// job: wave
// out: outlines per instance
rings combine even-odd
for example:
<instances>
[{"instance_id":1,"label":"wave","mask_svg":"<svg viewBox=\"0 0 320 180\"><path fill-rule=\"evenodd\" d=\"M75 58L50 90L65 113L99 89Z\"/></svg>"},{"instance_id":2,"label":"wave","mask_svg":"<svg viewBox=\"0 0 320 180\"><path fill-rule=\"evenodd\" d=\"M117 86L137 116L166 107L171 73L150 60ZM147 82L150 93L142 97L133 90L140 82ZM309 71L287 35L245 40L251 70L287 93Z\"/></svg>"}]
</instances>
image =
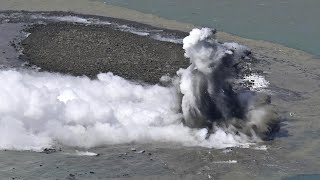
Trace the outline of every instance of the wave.
<instances>
[{"instance_id":1,"label":"wave","mask_svg":"<svg viewBox=\"0 0 320 180\"><path fill-rule=\"evenodd\" d=\"M97 17L88 17L77 15L52 15L49 13L41 12L43 13L32 13L32 14L16 12L16 13L6 14L8 13L0 13L0 18L4 19L5 22L17 21L21 20L26 21L26 20L40 24L43 23L57 22L76 23L86 25L99 25L106 26L122 31L127 32L141 36L146 36L153 39L161 41L170 42L178 44L182 44L182 39L173 35L168 35L164 33L160 33L164 31L162 30L150 27L148 28L144 28L134 27L134 25L129 25L118 22L111 20L110 21L101 19Z\"/></svg>"}]
</instances>

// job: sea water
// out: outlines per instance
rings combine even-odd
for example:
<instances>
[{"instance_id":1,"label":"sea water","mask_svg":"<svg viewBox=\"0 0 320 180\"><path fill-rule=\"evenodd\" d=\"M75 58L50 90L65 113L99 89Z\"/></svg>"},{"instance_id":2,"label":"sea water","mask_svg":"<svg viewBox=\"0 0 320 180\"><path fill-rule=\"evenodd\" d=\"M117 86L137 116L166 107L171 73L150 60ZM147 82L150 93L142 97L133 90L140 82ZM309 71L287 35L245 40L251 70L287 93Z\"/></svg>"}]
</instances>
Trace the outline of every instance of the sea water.
<instances>
[{"instance_id":1,"label":"sea water","mask_svg":"<svg viewBox=\"0 0 320 180\"><path fill-rule=\"evenodd\" d=\"M316 0L262 0L183 0L104 0L108 4L115 5L137 10L146 13L157 15L166 18L189 23L201 26L207 26L216 28L220 31L224 31L233 34L248 38L269 41L282 44L296 49L300 49L319 56L320 54L320 34L320 22L317 18L319 14L320 1Z\"/></svg>"}]
</instances>

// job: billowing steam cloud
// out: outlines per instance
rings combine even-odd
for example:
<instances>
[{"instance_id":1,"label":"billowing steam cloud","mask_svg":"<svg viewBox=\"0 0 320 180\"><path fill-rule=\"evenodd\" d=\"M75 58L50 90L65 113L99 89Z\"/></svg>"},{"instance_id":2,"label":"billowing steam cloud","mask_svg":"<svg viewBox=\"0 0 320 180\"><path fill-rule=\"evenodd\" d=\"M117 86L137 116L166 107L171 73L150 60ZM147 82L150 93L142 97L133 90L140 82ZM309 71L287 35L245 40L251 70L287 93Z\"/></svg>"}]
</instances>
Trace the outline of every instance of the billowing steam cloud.
<instances>
[{"instance_id":1,"label":"billowing steam cloud","mask_svg":"<svg viewBox=\"0 0 320 180\"><path fill-rule=\"evenodd\" d=\"M253 134L265 134L271 130L272 114L266 107L267 97L258 95L250 91L233 91L234 79L238 75L232 66L250 53L246 48L234 43L220 44L211 38L214 34L211 29L194 29L184 40L184 48L191 64L188 69L179 71L181 93L183 94L182 105L183 114L180 113L181 108L180 95L174 87L164 87L157 85L142 85L131 82L110 73L98 75L96 80L91 80L86 77L75 77L52 73L36 72L28 70L0 70L0 149L37 150L53 146L67 146L88 148L112 144L136 142L172 142L190 146L201 146L219 148L234 146L249 142L255 138Z\"/></svg>"},{"instance_id":2,"label":"billowing steam cloud","mask_svg":"<svg viewBox=\"0 0 320 180\"><path fill-rule=\"evenodd\" d=\"M0 149L39 150L45 147L56 146L67 146L87 148L111 144L138 142L144 143L149 142L172 142L192 146L201 146L219 148L238 145L247 142L246 136L226 132L218 128L216 132L207 138L208 129L192 129L185 126L181 123L182 114L178 112L180 107L178 95L173 87L162 87L158 85L144 86L131 82L110 73L98 75L98 79L94 80L84 77L74 77L57 74L25 71L27 72L20 72L13 70L0 70Z\"/></svg>"},{"instance_id":3,"label":"billowing steam cloud","mask_svg":"<svg viewBox=\"0 0 320 180\"><path fill-rule=\"evenodd\" d=\"M267 105L270 101L269 97L265 95L252 92L243 88L239 90L237 82L239 75L236 65L241 61L245 61L251 53L249 49L236 43L219 43L214 38L215 31L208 28L193 29L188 37L183 40L183 47L185 51L185 57L190 59L191 65L186 69L181 69L178 73L181 79L180 89L183 95L182 102L182 109L186 126L200 128L207 127L211 128L217 126L230 128L231 127L248 135L253 136L257 135L264 139L273 131L277 123L277 118Z\"/></svg>"}]
</instances>

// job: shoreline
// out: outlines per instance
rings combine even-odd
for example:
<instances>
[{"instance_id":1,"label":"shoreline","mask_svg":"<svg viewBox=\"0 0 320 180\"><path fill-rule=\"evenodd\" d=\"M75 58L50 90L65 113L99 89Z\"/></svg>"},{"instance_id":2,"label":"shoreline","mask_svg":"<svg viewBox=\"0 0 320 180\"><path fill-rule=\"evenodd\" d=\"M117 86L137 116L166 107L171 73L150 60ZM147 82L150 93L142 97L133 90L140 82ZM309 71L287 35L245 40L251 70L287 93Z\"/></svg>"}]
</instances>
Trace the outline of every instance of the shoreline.
<instances>
[{"instance_id":1,"label":"shoreline","mask_svg":"<svg viewBox=\"0 0 320 180\"><path fill-rule=\"evenodd\" d=\"M19 11L63 11L67 13L76 13L86 15L106 16L108 17L132 21L149 25L156 27L179 31L188 32L196 26L192 24L180 22L174 20L170 20L150 14L146 14L138 11L121 7L111 5L95 0L78 0L80 1L73 0L66 2L62 0L58 0L53 2L49 1L32 0L22 2L18 0L2 0L1 4L0 11L14 10ZM251 48L255 51L255 49L265 48L270 49L278 49L280 53L284 55L293 53L301 58L306 59L320 59L320 57L309 53L302 50L290 48L283 45L261 40L257 40L245 38L218 30L217 39L221 41L234 41L242 44L247 46Z\"/></svg>"},{"instance_id":2,"label":"shoreline","mask_svg":"<svg viewBox=\"0 0 320 180\"><path fill-rule=\"evenodd\" d=\"M168 75L172 78L180 68L185 68L190 64L184 57L184 52L180 44L156 40L148 37L137 35L133 33L116 30L109 26L76 24L63 22L52 22L46 25L33 25L25 30L31 34L22 41L23 53L22 59L46 71L53 72L58 72L64 74L70 74L76 76L87 76L94 80L99 73L111 72L114 74L129 80L134 81L151 84L157 84L163 75Z\"/></svg>"}]
</instances>

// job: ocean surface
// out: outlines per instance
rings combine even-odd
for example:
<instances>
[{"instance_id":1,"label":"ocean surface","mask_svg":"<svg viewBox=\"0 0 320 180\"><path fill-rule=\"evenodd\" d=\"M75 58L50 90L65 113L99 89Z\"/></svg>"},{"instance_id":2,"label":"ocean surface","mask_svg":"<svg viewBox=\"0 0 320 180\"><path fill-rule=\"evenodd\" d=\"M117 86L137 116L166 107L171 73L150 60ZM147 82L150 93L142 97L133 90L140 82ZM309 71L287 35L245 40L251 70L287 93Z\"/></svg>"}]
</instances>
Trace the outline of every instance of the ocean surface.
<instances>
[{"instance_id":1,"label":"ocean surface","mask_svg":"<svg viewBox=\"0 0 320 180\"><path fill-rule=\"evenodd\" d=\"M108 4L124 7L160 16L166 18L189 23L201 26L205 26L217 28L218 30L248 38L273 42L297 49L303 50L318 56L320 55L320 34L320 22L317 18L319 14L320 0L267 0L196 0L198 1L190 0L103 0Z\"/></svg>"}]
</instances>

